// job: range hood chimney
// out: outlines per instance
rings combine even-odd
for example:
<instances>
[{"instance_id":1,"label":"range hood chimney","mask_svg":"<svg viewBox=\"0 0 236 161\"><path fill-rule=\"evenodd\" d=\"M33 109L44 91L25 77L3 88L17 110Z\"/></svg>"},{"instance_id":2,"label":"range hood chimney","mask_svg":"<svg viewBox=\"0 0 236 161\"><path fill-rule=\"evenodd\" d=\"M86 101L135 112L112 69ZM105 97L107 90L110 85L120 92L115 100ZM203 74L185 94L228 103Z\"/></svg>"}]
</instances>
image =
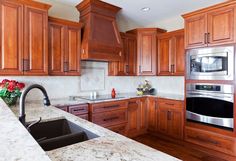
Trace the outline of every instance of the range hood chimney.
<instances>
[{"instance_id":1,"label":"range hood chimney","mask_svg":"<svg viewBox=\"0 0 236 161\"><path fill-rule=\"evenodd\" d=\"M121 50L122 52L122 46L121 39L116 22L116 14L121 8L118 7L99 0L84 0L80 3L76 7L80 13L80 22L84 23L83 33L82 34L81 55L81 59L84 60L109 61L118 61L122 60L123 56Z\"/></svg>"}]
</instances>

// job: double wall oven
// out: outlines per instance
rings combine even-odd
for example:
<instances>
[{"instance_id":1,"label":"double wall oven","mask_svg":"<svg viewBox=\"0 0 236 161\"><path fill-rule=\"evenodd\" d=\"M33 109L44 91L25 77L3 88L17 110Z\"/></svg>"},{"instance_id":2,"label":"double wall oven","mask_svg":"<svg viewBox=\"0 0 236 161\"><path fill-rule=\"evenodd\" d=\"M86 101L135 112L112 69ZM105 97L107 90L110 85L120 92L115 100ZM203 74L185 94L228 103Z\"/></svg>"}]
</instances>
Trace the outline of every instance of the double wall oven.
<instances>
[{"instance_id":1,"label":"double wall oven","mask_svg":"<svg viewBox=\"0 0 236 161\"><path fill-rule=\"evenodd\" d=\"M234 105L234 89L233 85L208 84L187 84L186 89L187 89L186 94L186 111L187 109L186 117L188 120L200 122L209 124L221 127L233 129L234 125L233 117Z\"/></svg>"},{"instance_id":2,"label":"double wall oven","mask_svg":"<svg viewBox=\"0 0 236 161\"><path fill-rule=\"evenodd\" d=\"M203 48L189 50L186 55L186 76L187 80L196 80L191 83L187 82L186 87L186 116L187 120L208 124L233 130L234 126L234 85L230 84L226 84L228 80L234 80L234 46L227 46L225 47ZM217 80L217 84L212 84L212 80Z\"/></svg>"}]
</instances>

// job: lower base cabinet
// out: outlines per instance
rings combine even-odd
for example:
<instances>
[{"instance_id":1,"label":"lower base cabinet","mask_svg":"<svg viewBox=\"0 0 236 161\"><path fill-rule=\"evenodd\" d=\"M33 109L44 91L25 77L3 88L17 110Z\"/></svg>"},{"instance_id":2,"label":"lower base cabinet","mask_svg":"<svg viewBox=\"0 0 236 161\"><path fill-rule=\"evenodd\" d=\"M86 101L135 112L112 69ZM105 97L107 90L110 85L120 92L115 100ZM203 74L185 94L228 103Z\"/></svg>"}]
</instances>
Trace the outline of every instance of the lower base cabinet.
<instances>
[{"instance_id":1,"label":"lower base cabinet","mask_svg":"<svg viewBox=\"0 0 236 161\"><path fill-rule=\"evenodd\" d=\"M183 101L172 100L168 99L156 98L149 98L148 105L148 131L157 133L158 134L162 134L174 138L183 140L183 121L184 123Z\"/></svg>"},{"instance_id":2,"label":"lower base cabinet","mask_svg":"<svg viewBox=\"0 0 236 161\"><path fill-rule=\"evenodd\" d=\"M125 124L121 124L108 127L108 129L119 134L126 136L127 134L127 123L123 123Z\"/></svg>"},{"instance_id":3,"label":"lower base cabinet","mask_svg":"<svg viewBox=\"0 0 236 161\"><path fill-rule=\"evenodd\" d=\"M90 113L89 120L94 123L98 125L102 126L122 135L126 135L126 130L128 118L127 120L127 100L122 100L120 101L114 101L106 102L94 103L89 105L89 109Z\"/></svg>"},{"instance_id":4,"label":"lower base cabinet","mask_svg":"<svg viewBox=\"0 0 236 161\"><path fill-rule=\"evenodd\" d=\"M62 110L70 113L83 119L88 120L88 104L80 104L76 105L70 105L66 106L68 105L62 106L55 106L58 108Z\"/></svg>"},{"instance_id":5,"label":"lower base cabinet","mask_svg":"<svg viewBox=\"0 0 236 161\"><path fill-rule=\"evenodd\" d=\"M219 134L212 132L195 128L193 127L185 127L185 141L198 145L214 150L218 151L231 155L236 156L236 139L233 137L228 136Z\"/></svg>"},{"instance_id":6,"label":"lower base cabinet","mask_svg":"<svg viewBox=\"0 0 236 161\"><path fill-rule=\"evenodd\" d=\"M146 133L147 129L147 99L145 98L136 98L134 99L130 99L128 103L128 119L127 132L127 136L130 137L135 137L142 134Z\"/></svg>"}]
</instances>

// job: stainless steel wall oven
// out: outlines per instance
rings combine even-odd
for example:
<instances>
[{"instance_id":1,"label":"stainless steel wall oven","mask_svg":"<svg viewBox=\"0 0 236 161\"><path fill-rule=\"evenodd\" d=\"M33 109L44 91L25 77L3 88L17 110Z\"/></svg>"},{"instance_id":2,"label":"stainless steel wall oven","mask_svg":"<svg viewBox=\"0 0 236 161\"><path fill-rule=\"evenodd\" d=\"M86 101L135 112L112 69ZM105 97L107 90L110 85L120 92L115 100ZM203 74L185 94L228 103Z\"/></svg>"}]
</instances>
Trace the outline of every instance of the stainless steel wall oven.
<instances>
[{"instance_id":1,"label":"stainless steel wall oven","mask_svg":"<svg viewBox=\"0 0 236 161\"><path fill-rule=\"evenodd\" d=\"M233 85L211 84L187 84L186 89L187 90L186 95L186 118L189 120L200 122L226 128L233 129L234 125L234 87Z\"/></svg>"}]
</instances>

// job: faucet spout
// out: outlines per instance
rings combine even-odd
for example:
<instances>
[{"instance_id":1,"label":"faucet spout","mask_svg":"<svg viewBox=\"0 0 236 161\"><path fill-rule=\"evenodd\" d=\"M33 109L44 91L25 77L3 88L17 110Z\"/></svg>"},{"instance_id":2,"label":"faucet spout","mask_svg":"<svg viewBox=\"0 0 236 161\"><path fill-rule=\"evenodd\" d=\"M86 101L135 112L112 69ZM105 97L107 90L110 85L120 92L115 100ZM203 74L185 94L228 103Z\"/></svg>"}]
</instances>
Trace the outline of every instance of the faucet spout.
<instances>
[{"instance_id":1,"label":"faucet spout","mask_svg":"<svg viewBox=\"0 0 236 161\"><path fill-rule=\"evenodd\" d=\"M20 109L19 119L21 123L25 126L25 115L26 117L25 110L25 101L26 97L29 92L30 91L35 88L39 89L43 94L44 96L44 100L43 102L45 106L49 106L51 105L50 102L49 98L46 91L44 87L38 84L34 84L29 86L22 92L20 99L19 107Z\"/></svg>"}]
</instances>

